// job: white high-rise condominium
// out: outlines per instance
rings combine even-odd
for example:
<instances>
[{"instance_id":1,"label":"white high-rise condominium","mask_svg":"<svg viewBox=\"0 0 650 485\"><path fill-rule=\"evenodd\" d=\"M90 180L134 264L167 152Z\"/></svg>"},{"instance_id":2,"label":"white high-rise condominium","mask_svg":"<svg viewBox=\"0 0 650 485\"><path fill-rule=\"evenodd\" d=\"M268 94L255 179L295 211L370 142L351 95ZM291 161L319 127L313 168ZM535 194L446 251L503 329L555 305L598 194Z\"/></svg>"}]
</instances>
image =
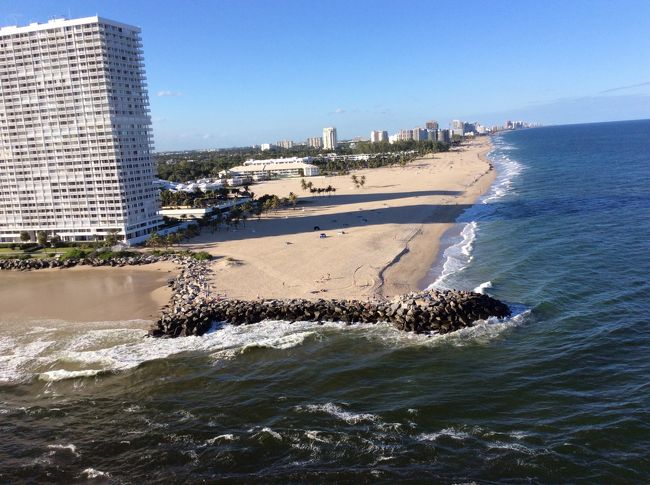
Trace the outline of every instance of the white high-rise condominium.
<instances>
[{"instance_id":1,"label":"white high-rise condominium","mask_svg":"<svg viewBox=\"0 0 650 485\"><path fill-rule=\"evenodd\" d=\"M34 240L38 231L69 241L101 239L116 231L128 243L140 242L161 224L158 190L153 185L155 168L152 158L152 136L140 33L138 28L97 17L70 20L56 19L44 24L0 28L0 242L18 241L24 232Z\"/></svg>"},{"instance_id":2,"label":"white high-rise condominium","mask_svg":"<svg viewBox=\"0 0 650 485\"><path fill-rule=\"evenodd\" d=\"M382 131L374 130L372 131L371 132L370 139L371 143L386 142L388 142L388 135L387 131Z\"/></svg>"},{"instance_id":3,"label":"white high-rise condominium","mask_svg":"<svg viewBox=\"0 0 650 485\"><path fill-rule=\"evenodd\" d=\"M328 127L323 129L323 148L327 150L332 150L336 149L337 145L337 132L335 127Z\"/></svg>"},{"instance_id":4,"label":"white high-rise condominium","mask_svg":"<svg viewBox=\"0 0 650 485\"><path fill-rule=\"evenodd\" d=\"M311 137L307 139L307 143L309 147L316 148L322 148L323 143L323 139L320 137Z\"/></svg>"}]
</instances>

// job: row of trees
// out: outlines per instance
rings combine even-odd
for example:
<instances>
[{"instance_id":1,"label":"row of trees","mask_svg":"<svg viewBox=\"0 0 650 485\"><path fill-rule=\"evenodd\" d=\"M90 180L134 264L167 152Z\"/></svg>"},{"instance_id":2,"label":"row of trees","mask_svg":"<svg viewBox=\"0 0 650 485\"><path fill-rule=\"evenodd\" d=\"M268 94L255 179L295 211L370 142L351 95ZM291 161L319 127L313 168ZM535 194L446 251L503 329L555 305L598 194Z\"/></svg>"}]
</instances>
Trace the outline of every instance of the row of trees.
<instances>
[{"instance_id":1,"label":"row of trees","mask_svg":"<svg viewBox=\"0 0 650 485\"><path fill-rule=\"evenodd\" d=\"M331 185L323 188L315 187L312 181L306 182L304 178L301 181L301 187L303 191L308 191L312 194L316 194L320 195L324 193L329 194L333 193L331 192L336 192L336 188ZM295 198L295 195L296 194L290 193L290 197L292 194Z\"/></svg>"},{"instance_id":2,"label":"row of trees","mask_svg":"<svg viewBox=\"0 0 650 485\"><path fill-rule=\"evenodd\" d=\"M184 241L188 241L192 238L198 236L200 233L200 227L196 224L191 224L186 229L165 235L164 236L158 233L154 233L147 240L145 244L147 247L156 248L164 247L166 249L171 246L177 245Z\"/></svg>"},{"instance_id":3,"label":"row of trees","mask_svg":"<svg viewBox=\"0 0 650 485\"><path fill-rule=\"evenodd\" d=\"M191 192L163 190L160 193L162 207L184 207L203 208L216 205L221 201L227 200L231 196L235 196L250 197L254 195L249 189L249 185L242 188L221 188L217 190L210 190L204 191L200 189Z\"/></svg>"},{"instance_id":4,"label":"row of trees","mask_svg":"<svg viewBox=\"0 0 650 485\"><path fill-rule=\"evenodd\" d=\"M251 158L262 159L293 156L302 157L308 156L315 157L317 164L324 165L328 163L322 150L305 146L299 146L288 149L281 149L280 153L273 151L260 151L251 147L223 149L216 151L197 151L156 155L157 170L159 178L172 181L183 182L209 177L216 178L220 172L241 164L246 160ZM385 142L376 143L364 142L355 142L354 147L346 146L340 146L332 152L340 155L353 154L396 154L413 151L420 156L427 153L445 151L449 150L449 145L442 142L409 140L396 142L392 144ZM381 162L396 163L388 157L384 161L383 157L369 163L371 168L383 166ZM368 168L352 164L348 169Z\"/></svg>"},{"instance_id":5,"label":"row of trees","mask_svg":"<svg viewBox=\"0 0 650 485\"><path fill-rule=\"evenodd\" d=\"M260 220L262 215L265 213L277 212L280 208L292 206L295 211L298 199L297 195L291 192L288 197L281 198L276 195L264 195L256 200L252 199L244 203L231 208L228 212L217 211L213 214L204 216L200 222L201 226L210 228L213 233L225 226L227 231L232 228L237 228L241 225L246 226L246 221L254 217Z\"/></svg>"},{"instance_id":6,"label":"row of trees","mask_svg":"<svg viewBox=\"0 0 650 485\"><path fill-rule=\"evenodd\" d=\"M121 242L122 236L117 229L110 229L105 236L96 235L95 237L94 246L99 247L104 246L111 247ZM56 234L50 235L44 231L38 231L35 233L36 237L36 245L43 247L56 247L64 244L60 236ZM32 235L27 231L21 231L20 236L21 242L26 243L32 242Z\"/></svg>"}]
</instances>

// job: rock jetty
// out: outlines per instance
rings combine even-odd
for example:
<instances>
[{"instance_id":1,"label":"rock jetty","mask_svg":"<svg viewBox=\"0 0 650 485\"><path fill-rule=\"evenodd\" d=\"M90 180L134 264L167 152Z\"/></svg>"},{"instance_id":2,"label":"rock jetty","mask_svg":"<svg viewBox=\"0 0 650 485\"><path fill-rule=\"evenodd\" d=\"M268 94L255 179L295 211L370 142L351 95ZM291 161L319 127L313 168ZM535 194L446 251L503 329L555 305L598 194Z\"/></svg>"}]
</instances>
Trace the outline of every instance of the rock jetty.
<instances>
[{"instance_id":1,"label":"rock jetty","mask_svg":"<svg viewBox=\"0 0 650 485\"><path fill-rule=\"evenodd\" d=\"M215 322L224 322L234 325L254 324L267 319L294 321L364 323L389 322L401 330L419 333L446 333L473 325L475 321L495 317L509 317L511 313L507 305L486 295L471 292L451 290L429 290L405 295L389 301L379 302L365 302L353 300L317 300L295 299L280 300L270 299L249 301L230 299L216 299L211 297L206 282L207 269L200 262L184 267L179 277L171 283L173 291L172 304L163 310L158 320L150 332L150 336L159 337L199 336L208 331Z\"/></svg>"},{"instance_id":2,"label":"rock jetty","mask_svg":"<svg viewBox=\"0 0 650 485\"><path fill-rule=\"evenodd\" d=\"M23 271L50 268L67 268L79 265L98 266L125 266L150 264L162 261L171 261L179 267L179 275L169 282L172 292L170 303L163 308L158 319L148 334L154 337L200 336L210 330L216 322L225 322L234 325L254 324L268 319L273 320L324 322L368 323L389 322L400 330L421 333L446 333L471 326L477 321L493 317L503 318L511 315L508 305L486 295L471 292L451 290L430 290L406 294L389 301L367 301L345 300L269 299L248 301L232 299L218 299L211 295L209 279L210 267L206 262L179 255L143 255L126 257L62 259L53 258L37 259L0 259L0 270L18 270Z\"/></svg>"},{"instance_id":3,"label":"rock jetty","mask_svg":"<svg viewBox=\"0 0 650 485\"><path fill-rule=\"evenodd\" d=\"M0 259L0 270L25 271L52 268L69 268L84 265L96 267L103 266L119 267L124 266L135 266L151 264L162 261L169 261L176 262L182 258L175 255L136 255L138 256L120 257L113 257L105 259L97 257L89 257L69 259L51 258L38 258L22 259L18 258L4 259Z\"/></svg>"}]
</instances>

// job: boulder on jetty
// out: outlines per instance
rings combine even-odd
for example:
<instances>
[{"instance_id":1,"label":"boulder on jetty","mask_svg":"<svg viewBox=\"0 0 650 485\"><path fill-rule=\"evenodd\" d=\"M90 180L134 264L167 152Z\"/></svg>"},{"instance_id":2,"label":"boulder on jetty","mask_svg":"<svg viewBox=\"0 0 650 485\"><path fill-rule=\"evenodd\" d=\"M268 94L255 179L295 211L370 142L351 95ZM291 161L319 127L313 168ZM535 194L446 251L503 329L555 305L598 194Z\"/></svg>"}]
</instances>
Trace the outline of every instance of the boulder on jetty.
<instances>
[{"instance_id":1,"label":"boulder on jetty","mask_svg":"<svg viewBox=\"0 0 650 485\"><path fill-rule=\"evenodd\" d=\"M389 322L401 330L419 333L446 333L466 327L472 326L474 322L492 317L507 318L511 313L507 305L486 295L466 291L446 290L430 290L408 294L389 301L369 302L346 300L267 299L250 301L231 299L216 300L210 297L208 288L205 284L205 268L198 263L185 268L171 285L174 290L171 305L164 310L149 335L156 337L173 337L205 334L212 326L213 322L224 322L234 325L254 324L266 320L281 320L294 321L364 323Z\"/></svg>"}]
</instances>

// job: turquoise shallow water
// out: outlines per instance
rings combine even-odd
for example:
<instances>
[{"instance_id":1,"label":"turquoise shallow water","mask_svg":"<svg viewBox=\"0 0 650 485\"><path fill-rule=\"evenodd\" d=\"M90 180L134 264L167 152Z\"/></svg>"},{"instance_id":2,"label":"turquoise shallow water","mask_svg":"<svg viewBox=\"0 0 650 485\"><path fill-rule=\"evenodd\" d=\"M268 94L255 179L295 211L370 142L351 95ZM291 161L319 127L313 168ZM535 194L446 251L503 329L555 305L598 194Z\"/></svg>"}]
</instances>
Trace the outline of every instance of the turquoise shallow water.
<instances>
[{"instance_id":1,"label":"turquoise shallow water","mask_svg":"<svg viewBox=\"0 0 650 485\"><path fill-rule=\"evenodd\" d=\"M18 330L12 325L0 338L0 481L201 482L205 481L243 482L383 481L408 480L447 483L635 483L646 482L650 472L650 348L648 277L650 271L650 121L547 127L496 136L491 157L500 175L491 192L464 215L456 230L448 234L449 249L432 275L435 285L482 290L511 304L517 316L504 322L491 322L441 338L403 334L381 324L354 327L270 322L245 328L226 327L205 337L170 341L143 340L144 330L124 322L72 326L62 322L26 322Z\"/></svg>"}]
</instances>

